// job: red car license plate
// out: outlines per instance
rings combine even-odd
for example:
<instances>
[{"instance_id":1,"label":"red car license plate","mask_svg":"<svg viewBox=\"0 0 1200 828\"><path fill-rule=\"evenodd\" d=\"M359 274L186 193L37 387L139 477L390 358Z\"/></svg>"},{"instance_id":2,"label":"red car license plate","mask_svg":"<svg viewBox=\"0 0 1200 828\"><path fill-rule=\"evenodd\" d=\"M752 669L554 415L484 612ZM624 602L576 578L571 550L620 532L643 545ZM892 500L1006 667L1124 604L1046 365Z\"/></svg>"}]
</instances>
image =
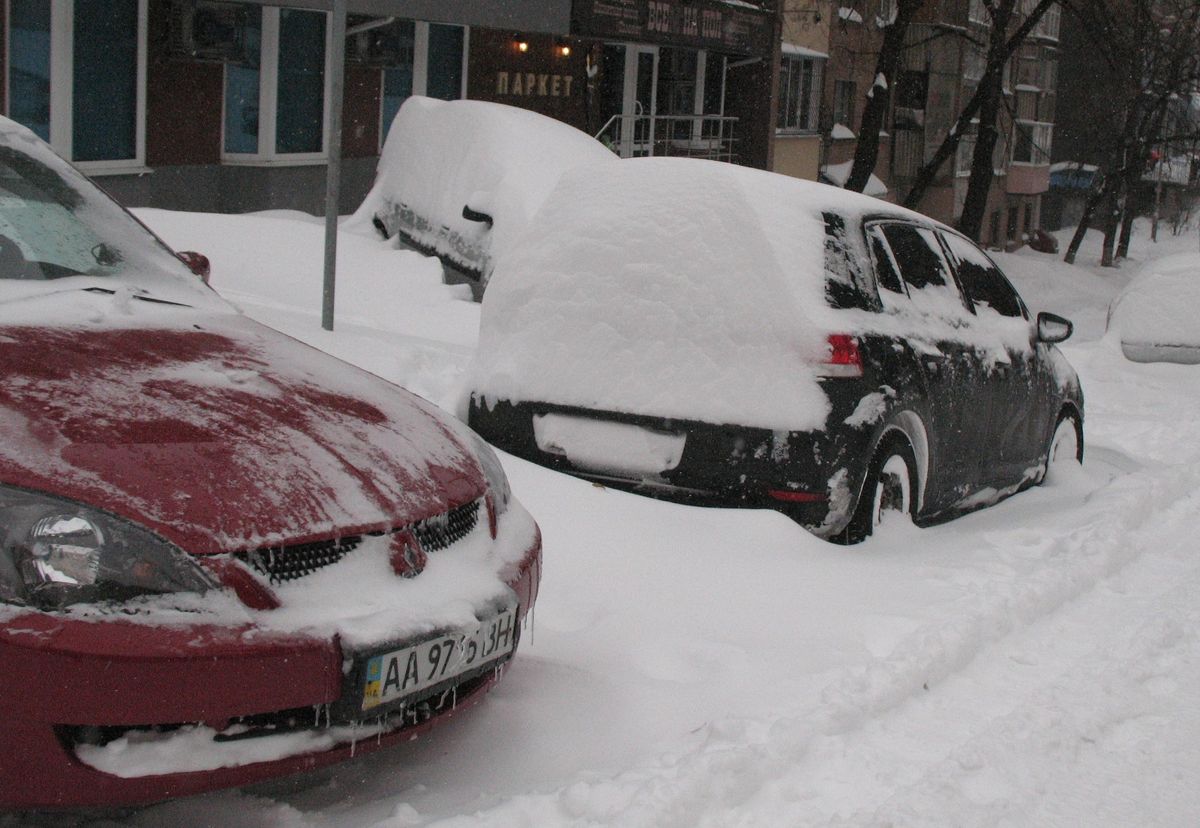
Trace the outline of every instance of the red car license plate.
<instances>
[{"instance_id":1,"label":"red car license plate","mask_svg":"<svg viewBox=\"0 0 1200 828\"><path fill-rule=\"evenodd\" d=\"M426 689L445 683L510 655L517 642L517 607L513 604L471 629L447 632L402 648L371 657L367 662L365 683L361 710L366 711L417 694Z\"/></svg>"}]
</instances>

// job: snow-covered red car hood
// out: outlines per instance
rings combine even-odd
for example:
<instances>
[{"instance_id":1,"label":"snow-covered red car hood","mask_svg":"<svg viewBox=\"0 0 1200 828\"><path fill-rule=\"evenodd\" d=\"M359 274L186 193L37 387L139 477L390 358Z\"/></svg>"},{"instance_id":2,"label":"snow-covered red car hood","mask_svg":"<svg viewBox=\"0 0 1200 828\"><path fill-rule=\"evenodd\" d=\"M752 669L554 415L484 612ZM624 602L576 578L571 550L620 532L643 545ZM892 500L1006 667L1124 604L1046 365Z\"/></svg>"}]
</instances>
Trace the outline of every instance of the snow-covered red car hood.
<instances>
[{"instance_id":1,"label":"snow-covered red car hood","mask_svg":"<svg viewBox=\"0 0 1200 828\"><path fill-rule=\"evenodd\" d=\"M194 554L208 554L390 528L436 514L483 494L485 485L478 463L445 416L413 395L233 312L211 313L134 301L132 312L117 325L96 321L63 326L0 322L0 482L83 502L137 522ZM85 297L101 305L112 297Z\"/></svg>"}]
</instances>

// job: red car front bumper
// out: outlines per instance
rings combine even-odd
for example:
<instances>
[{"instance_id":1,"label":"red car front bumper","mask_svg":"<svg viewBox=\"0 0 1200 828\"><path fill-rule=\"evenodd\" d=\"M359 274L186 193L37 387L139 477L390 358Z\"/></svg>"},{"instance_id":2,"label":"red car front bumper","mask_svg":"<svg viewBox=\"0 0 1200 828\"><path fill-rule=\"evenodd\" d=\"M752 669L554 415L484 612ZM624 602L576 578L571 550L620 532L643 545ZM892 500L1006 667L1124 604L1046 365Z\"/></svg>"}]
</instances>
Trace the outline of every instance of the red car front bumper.
<instances>
[{"instance_id":1,"label":"red car front bumper","mask_svg":"<svg viewBox=\"0 0 1200 828\"><path fill-rule=\"evenodd\" d=\"M419 722L356 742L342 741L329 748L231 767L121 777L97 770L79 759L70 735L84 729L198 723L221 729L224 723L247 716L333 704L342 692L342 651L337 641L267 634L252 628L233 629L213 626L155 627L121 621L81 621L55 615L31 613L10 619L0 627L0 696L5 702L0 725L0 809L31 809L140 804L252 783L328 765L408 739L478 701L500 676L498 670L468 683L454 704ZM540 537L505 578L516 594L522 619L536 600L541 571Z\"/></svg>"}]
</instances>

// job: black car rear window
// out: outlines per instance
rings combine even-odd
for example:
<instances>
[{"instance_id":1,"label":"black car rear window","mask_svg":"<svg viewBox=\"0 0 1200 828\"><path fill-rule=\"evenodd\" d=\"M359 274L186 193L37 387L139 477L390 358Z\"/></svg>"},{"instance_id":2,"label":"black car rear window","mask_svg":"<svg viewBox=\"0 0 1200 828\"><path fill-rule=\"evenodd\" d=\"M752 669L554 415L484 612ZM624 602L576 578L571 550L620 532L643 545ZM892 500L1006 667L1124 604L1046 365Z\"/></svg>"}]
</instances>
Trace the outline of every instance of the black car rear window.
<instances>
[{"instance_id":1,"label":"black car rear window","mask_svg":"<svg viewBox=\"0 0 1200 828\"><path fill-rule=\"evenodd\" d=\"M858 259L849 248L845 219L837 214L826 211L823 215L825 226L825 246L826 298L830 307L841 309L879 310L878 302L873 300L869 292L863 288L865 281Z\"/></svg>"}]
</instances>

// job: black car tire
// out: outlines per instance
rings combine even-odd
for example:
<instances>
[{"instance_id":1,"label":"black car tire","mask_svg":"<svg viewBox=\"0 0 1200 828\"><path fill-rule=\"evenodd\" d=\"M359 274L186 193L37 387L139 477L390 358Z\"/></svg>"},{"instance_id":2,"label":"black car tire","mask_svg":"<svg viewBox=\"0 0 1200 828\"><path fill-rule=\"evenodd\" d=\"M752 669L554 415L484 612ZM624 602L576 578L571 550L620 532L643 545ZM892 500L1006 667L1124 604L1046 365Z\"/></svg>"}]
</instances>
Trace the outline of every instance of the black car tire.
<instances>
[{"instance_id":1,"label":"black car tire","mask_svg":"<svg viewBox=\"0 0 1200 828\"><path fill-rule=\"evenodd\" d=\"M1052 469L1061 464L1071 463L1082 464L1084 448L1082 429L1077 416L1070 412L1063 412L1058 419L1048 447L1046 459L1046 469L1043 475L1043 480L1052 474Z\"/></svg>"},{"instance_id":2,"label":"black car tire","mask_svg":"<svg viewBox=\"0 0 1200 828\"><path fill-rule=\"evenodd\" d=\"M885 512L896 511L912 517L915 512L915 498L917 490L915 471L916 465L913 453L907 442L899 438L893 438L882 445L877 450L869 466L853 517L843 533L844 542L850 544L859 543L871 536Z\"/></svg>"}]
</instances>

